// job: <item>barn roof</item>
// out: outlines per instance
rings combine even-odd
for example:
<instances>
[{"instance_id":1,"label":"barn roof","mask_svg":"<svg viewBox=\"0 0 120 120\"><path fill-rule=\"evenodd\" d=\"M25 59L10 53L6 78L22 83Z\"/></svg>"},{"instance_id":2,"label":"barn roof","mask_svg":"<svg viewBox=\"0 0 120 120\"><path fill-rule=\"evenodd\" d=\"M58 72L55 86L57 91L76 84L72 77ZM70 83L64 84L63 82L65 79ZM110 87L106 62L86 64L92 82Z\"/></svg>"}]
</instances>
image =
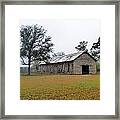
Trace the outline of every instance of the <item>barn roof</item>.
<instances>
[{"instance_id":1,"label":"barn roof","mask_svg":"<svg viewBox=\"0 0 120 120\"><path fill-rule=\"evenodd\" d=\"M88 52L84 51L85 52L80 52L69 54L62 56L56 56L51 58L49 62L49 63L42 62L41 64L49 64L52 63L50 64L55 63L68 62L75 60L75 59L84 53L87 53L92 59L96 61Z\"/></svg>"},{"instance_id":2,"label":"barn roof","mask_svg":"<svg viewBox=\"0 0 120 120\"><path fill-rule=\"evenodd\" d=\"M77 52L79 53L74 53L62 56L57 56L53 57L50 61L50 63L54 63L65 62L72 61L84 52Z\"/></svg>"}]
</instances>

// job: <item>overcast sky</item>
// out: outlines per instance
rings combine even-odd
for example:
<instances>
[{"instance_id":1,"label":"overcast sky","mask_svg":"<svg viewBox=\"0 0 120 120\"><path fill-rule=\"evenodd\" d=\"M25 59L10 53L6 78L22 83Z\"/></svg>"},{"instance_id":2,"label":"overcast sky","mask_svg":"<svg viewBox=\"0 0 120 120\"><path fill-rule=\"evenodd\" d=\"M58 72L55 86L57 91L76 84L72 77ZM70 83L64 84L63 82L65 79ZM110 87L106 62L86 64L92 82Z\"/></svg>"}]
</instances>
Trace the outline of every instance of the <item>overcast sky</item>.
<instances>
[{"instance_id":1,"label":"overcast sky","mask_svg":"<svg viewBox=\"0 0 120 120\"><path fill-rule=\"evenodd\" d=\"M64 19L66 20L60 19L48 19L44 20L40 19L41 20L21 20L20 22L20 26L23 25L30 25L37 24L44 27L47 31L47 35L51 36L52 37L52 41L54 45L54 52L61 52L61 51L65 53L66 54L77 52L78 51L74 48L79 44L79 42L84 40L87 41L88 41L88 49L90 49L93 43L97 41L98 37L100 37L100 20L94 19L88 19L72 20Z\"/></svg>"}]
</instances>

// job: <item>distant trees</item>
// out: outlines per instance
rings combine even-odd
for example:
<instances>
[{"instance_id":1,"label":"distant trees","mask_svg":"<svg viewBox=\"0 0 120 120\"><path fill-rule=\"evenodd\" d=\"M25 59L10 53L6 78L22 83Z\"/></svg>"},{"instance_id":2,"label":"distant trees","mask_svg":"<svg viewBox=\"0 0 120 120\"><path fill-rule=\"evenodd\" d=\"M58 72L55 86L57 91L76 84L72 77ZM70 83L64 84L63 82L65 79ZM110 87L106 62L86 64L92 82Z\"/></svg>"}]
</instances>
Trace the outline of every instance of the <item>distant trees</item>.
<instances>
[{"instance_id":1,"label":"distant trees","mask_svg":"<svg viewBox=\"0 0 120 120\"><path fill-rule=\"evenodd\" d=\"M100 36L97 41L98 42L93 43L93 44L90 50L89 51L89 52L92 56L93 57L97 60L101 59L100 58ZM78 50L76 51L88 51L87 47L88 43L88 41L80 41L77 47L74 48Z\"/></svg>"},{"instance_id":2,"label":"distant trees","mask_svg":"<svg viewBox=\"0 0 120 120\"><path fill-rule=\"evenodd\" d=\"M100 37L99 37L96 43L93 43L92 48L90 50L90 54L97 60L101 59L100 58Z\"/></svg>"},{"instance_id":3,"label":"distant trees","mask_svg":"<svg viewBox=\"0 0 120 120\"><path fill-rule=\"evenodd\" d=\"M86 41L80 41L78 45L78 46L75 47L75 49L77 49L79 51L88 51L86 47L87 47L88 42Z\"/></svg>"},{"instance_id":4,"label":"distant trees","mask_svg":"<svg viewBox=\"0 0 120 120\"><path fill-rule=\"evenodd\" d=\"M38 61L42 61L47 62L50 57L50 53L52 52L53 43L51 41L51 37L46 35L46 31L47 32L42 26L36 25L30 25L32 26L26 25L27 26L23 25L22 25L20 29L20 41L21 39L20 54L21 60L23 65L28 65L28 73L30 76L30 66L32 62Z\"/></svg>"}]
</instances>

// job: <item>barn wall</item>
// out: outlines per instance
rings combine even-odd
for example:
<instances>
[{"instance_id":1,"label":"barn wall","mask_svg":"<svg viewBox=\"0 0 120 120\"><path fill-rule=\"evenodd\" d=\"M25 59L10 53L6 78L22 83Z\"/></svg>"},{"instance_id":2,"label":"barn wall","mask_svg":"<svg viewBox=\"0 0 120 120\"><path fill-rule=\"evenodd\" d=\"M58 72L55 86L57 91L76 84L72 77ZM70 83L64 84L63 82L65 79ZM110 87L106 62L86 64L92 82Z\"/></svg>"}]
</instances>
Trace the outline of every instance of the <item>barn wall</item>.
<instances>
[{"instance_id":1,"label":"barn wall","mask_svg":"<svg viewBox=\"0 0 120 120\"><path fill-rule=\"evenodd\" d=\"M89 65L89 74L95 74L96 72L96 62L87 54L85 53L83 54L75 60L74 59L73 66L73 74L82 74L82 65Z\"/></svg>"},{"instance_id":2,"label":"barn wall","mask_svg":"<svg viewBox=\"0 0 120 120\"><path fill-rule=\"evenodd\" d=\"M61 63L47 64L43 64L39 66L39 72L42 73L55 74L59 74L57 73L64 74L73 74L73 62L63 62L65 63Z\"/></svg>"}]
</instances>

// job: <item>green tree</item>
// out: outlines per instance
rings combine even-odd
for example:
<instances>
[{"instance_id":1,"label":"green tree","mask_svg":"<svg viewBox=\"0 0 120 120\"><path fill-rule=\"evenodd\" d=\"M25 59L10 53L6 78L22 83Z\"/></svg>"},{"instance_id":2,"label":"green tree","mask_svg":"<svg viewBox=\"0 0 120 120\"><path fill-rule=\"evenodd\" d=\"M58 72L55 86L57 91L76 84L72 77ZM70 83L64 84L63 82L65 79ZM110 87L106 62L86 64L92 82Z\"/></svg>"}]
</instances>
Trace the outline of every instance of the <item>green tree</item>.
<instances>
[{"instance_id":1,"label":"green tree","mask_svg":"<svg viewBox=\"0 0 120 120\"><path fill-rule=\"evenodd\" d=\"M90 53L95 59L99 61L100 59L100 37L99 37L97 42L95 43L93 43L91 50L90 48Z\"/></svg>"},{"instance_id":2,"label":"green tree","mask_svg":"<svg viewBox=\"0 0 120 120\"><path fill-rule=\"evenodd\" d=\"M77 49L79 51L88 51L86 47L87 47L88 42L87 41L83 41L79 42L79 45L74 48Z\"/></svg>"},{"instance_id":3,"label":"green tree","mask_svg":"<svg viewBox=\"0 0 120 120\"><path fill-rule=\"evenodd\" d=\"M32 26L26 25L27 26L23 25L22 25L20 29L20 41L21 39L20 54L21 60L23 65L28 65L28 73L30 76L30 67L31 63L35 62L36 61L42 61L47 62L50 58L50 54L52 51L53 43L51 41L51 37L46 35L46 31L47 32L42 26L36 25L30 25Z\"/></svg>"}]
</instances>

